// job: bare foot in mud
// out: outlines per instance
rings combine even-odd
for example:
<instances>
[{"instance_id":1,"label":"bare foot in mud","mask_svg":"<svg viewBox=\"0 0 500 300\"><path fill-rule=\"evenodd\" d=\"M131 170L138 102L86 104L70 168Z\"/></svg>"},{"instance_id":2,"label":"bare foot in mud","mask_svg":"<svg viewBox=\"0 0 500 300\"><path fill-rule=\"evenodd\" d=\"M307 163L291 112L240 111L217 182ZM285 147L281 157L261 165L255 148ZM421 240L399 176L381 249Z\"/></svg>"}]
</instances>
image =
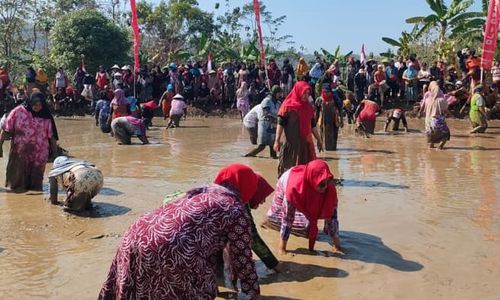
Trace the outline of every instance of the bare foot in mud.
<instances>
[{"instance_id":1,"label":"bare foot in mud","mask_svg":"<svg viewBox=\"0 0 500 300\"><path fill-rule=\"evenodd\" d=\"M430 149L436 148L434 144L432 142L429 146Z\"/></svg>"}]
</instances>

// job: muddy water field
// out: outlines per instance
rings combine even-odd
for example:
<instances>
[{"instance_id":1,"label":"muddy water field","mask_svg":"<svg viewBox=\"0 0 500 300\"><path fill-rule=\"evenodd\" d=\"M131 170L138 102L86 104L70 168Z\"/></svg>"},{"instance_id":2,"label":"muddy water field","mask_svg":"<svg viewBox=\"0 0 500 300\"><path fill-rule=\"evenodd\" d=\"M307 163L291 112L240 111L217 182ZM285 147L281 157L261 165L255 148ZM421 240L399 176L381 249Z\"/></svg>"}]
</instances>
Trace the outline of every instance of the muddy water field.
<instances>
[{"instance_id":1,"label":"muddy water field","mask_svg":"<svg viewBox=\"0 0 500 300\"><path fill-rule=\"evenodd\" d=\"M344 254L333 254L327 236L321 235L314 254L307 252L307 239L292 235L288 245L289 253L278 257L284 264L285 271L278 274L267 270L256 257L263 299L500 299L500 121L490 122L490 128L485 135L469 136L469 122L462 120L449 120L452 136L445 151L427 149L423 132L423 120L410 120L410 133L382 133L384 119L379 119L375 135L368 139L355 136L353 125L347 125L341 130L338 152L320 152L319 157L326 160L338 180L339 217ZM15 194L0 188L0 299L96 299L122 234L137 217L161 204L166 195L212 181L220 167L236 162L247 163L275 185L277 178L277 160L270 159L267 148L258 158L243 158L243 154L252 149L246 132L237 118L189 118L181 128L165 130L163 120L154 119L155 126L148 132L152 145L141 146L136 139L133 146L120 146L109 136L101 133L90 118L57 118L61 139L60 144L74 157L91 161L103 171L106 186L94 200L94 211L78 216L63 212L60 207L50 205L47 201L48 183L44 193ZM273 250L278 248L279 233L271 229L259 227L260 234ZM252 214L260 225L271 202L269 197L267 202ZM0 182L4 182L7 157L0 160ZM219 299L235 297L226 290ZM8 141L3 152L8 154Z\"/></svg>"}]
</instances>

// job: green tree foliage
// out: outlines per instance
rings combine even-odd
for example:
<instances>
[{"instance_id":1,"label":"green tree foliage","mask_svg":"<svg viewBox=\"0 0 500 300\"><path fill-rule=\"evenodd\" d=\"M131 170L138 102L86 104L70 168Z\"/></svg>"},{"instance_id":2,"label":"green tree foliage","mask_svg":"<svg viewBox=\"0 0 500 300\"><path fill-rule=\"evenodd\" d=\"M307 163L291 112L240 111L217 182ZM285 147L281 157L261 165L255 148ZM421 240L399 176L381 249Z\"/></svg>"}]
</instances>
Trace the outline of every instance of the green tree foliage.
<instances>
[{"instance_id":1,"label":"green tree foliage","mask_svg":"<svg viewBox=\"0 0 500 300\"><path fill-rule=\"evenodd\" d=\"M186 57L185 53L189 53L198 48L197 44L199 39L204 36L211 37L214 30L214 26L211 13L202 11L198 6L198 2L194 0L171 0L168 2L160 2L158 5L154 6L144 1L139 2L137 6L139 22L142 28L142 34L144 41L142 44L150 54L152 60L157 63L165 63L172 59Z\"/></svg>"},{"instance_id":2,"label":"green tree foliage","mask_svg":"<svg viewBox=\"0 0 500 300\"><path fill-rule=\"evenodd\" d=\"M19 58L20 51L29 40L25 32L27 22L27 18L29 15L29 8L30 1L22 0L0 0L0 63L11 69Z\"/></svg>"},{"instance_id":3,"label":"green tree foliage","mask_svg":"<svg viewBox=\"0 0 500 300\"><path fill-rule=\"evenodd\" d=\"M98 65L122 64L129 61L129 52L131 44L127 32L116 25L109 19L96 10L84 10L69 13L57 21L51 33L51 55L58 64L72 70L79 66L81 55L85 55L85 61L89 72L96 72Z\"/></svg>"},{"instance_id":4,"label":"green tree foliage","mask_svg":"<svg viewBox=\"0 0 500 300\"><path fill-rule=\"evenodd\" d=\"M469 12L467 11L475 1L471 0L451 0L451 4L447 5L444 0L426 0L431 11L431 15L412 17L406 20L407 23L414 24L418 24L422 25L420 33L426 32L432 29L436 29L438 32L438 48L443 59L452 52L445 51L451 48L448 46L453 43L447 40L452 32L458 27L466 23L470 20L475 18L479 18L483 16L483 12Z\"/></svg>"}]
</instances>

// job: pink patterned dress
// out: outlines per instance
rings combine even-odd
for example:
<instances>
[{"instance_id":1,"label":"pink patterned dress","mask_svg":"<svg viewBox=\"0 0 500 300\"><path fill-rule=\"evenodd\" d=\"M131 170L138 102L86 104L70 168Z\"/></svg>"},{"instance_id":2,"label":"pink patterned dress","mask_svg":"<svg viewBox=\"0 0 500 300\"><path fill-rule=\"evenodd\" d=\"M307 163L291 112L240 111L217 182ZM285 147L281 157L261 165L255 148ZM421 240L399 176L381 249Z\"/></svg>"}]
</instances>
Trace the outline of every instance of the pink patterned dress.
<instances>
[{"instance_id":1,"label":"pink patterned dress","mask_svg":"<svg viewBox=\"0 0 500 300\"><path fill-rule=\"evenodd\" d=\"M280 228L280 236L282 240L288 240L291 233L301 236L307 236L309 229L309 221L305 215L294 207L287 199L286 192L290 170L287 170L279 179L275 191L274 198L266 216L269 225L276 228ZM325 219L324 232L333 238L339 236L339 224L337 214L337 210L335 210L332 218L326 221Z\"/></svg>"},{"instance_id":2,"label":"pink patterned dress","mask_svg":"<svg viewBox=\"0 0 500 300\"><path fill-rule=\"evenodd\" d=\"M2 129L12 136L9 160L7 165L6 186L18 191L33 190L42 190L43 175L49 154L49 141L52 137L52 129L51 120L35 117L23 106L21 105L12 110L7 117Z\"/></svg>"},{"instance_id":3,"label":"pink patterned dress","mask_svg":"<svg viewBox=\"0 0 500 300\"><path fill-rule=\"evenodd\" d=\"M216 271L217 255L225 248L229 256L231 268L235 271L241 283L242 292L252 296L259 293L259 286L251 248L251 221L237 195L222 186L211 184L189 191L184 195L139 218L125 233L112 264L107 278L99 295L99 299L214 299L216 295Z\"/></svg>"}]
</instances>

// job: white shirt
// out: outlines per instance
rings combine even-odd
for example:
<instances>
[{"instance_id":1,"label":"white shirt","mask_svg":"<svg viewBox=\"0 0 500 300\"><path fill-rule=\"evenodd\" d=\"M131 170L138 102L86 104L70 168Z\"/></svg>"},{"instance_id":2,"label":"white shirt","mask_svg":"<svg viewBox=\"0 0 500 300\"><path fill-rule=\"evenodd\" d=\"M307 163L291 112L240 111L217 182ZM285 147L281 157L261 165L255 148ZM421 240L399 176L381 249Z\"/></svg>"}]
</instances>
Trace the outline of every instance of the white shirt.
<instances>
[{"instance_id":1,"label":"white shirt","mask_svg":"<svg viewBox=\"0 0 500 300\"><path fill-rule=\"evenodd\" d=\"M243 123L246 128L253 128L257 126L258 121L258 117L261 113L262 115L262 109L260 104L259 104L255 106L244 116Z\"/></svg>"}]
</instances>

